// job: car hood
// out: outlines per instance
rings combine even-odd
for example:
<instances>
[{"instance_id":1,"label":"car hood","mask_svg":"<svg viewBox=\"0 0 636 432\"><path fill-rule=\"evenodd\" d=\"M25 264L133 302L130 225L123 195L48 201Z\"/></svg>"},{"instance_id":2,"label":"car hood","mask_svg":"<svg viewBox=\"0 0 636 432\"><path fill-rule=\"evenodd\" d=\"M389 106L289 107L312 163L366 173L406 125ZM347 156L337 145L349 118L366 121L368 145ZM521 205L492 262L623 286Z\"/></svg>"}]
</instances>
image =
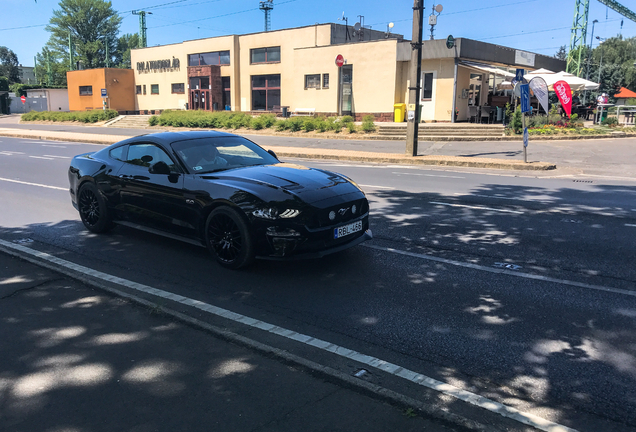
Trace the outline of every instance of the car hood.
<instances>
[{"instance_id":1,"label":"car hood","mask_svg":"<svg viewBox=\"0 0 636 432\"><path fill-rule=\"evenodd\" d=\"M272 189L297 196L305 202L310 204L334 197L355 192L362 193L358 187L343 176L339 174L294 164L282 163L280 164L238 168L200 176L204 179L214 180L214 182L248 191L261 198L268 200L274 198Z\"/></svg>"}]
</instances>

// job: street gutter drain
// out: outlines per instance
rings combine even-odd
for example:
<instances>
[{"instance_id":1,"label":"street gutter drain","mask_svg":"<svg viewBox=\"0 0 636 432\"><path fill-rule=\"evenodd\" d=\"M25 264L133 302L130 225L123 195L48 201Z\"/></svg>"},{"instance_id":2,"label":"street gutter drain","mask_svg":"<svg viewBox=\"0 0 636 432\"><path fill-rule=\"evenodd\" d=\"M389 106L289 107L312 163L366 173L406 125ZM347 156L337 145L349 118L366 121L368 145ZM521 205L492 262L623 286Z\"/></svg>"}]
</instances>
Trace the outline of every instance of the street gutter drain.
<instances>
[{"instance_id":1,"label":"street gutter drain","mask_svg":"<svg viewBox=\"0 0 636 432\"><path fill-rule=\"evenodd\" d=\"M368 371L364 369L360 369L359 371L354 374L355 377L360 378L366 374L368 373Z\"/></svg>"}]
</instances>

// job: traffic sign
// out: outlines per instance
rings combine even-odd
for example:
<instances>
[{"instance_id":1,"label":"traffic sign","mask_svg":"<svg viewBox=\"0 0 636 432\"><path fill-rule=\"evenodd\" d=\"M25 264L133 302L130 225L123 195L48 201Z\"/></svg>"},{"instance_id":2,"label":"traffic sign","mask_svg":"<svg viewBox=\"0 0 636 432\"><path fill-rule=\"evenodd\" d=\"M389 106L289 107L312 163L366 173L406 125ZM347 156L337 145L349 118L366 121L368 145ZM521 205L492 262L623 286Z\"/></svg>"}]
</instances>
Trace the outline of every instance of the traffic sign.
<instances>
[{"instance_id":1,"label":"traffic sign","mask_svg":"<svg viewBox=\"0 0 636 432\"><path fill-rule=\"evenodd\" d=\"M452 49L455 45L455 38L451 35L450 34L447 38L446 45L448 49Z\"/></svg>"},{"instance_id":2,"label":"traffic sign","mask_svg":"<svg viewBox=\"0 0 636 432\"><path fill-rule=\"evenodd\" d=\"M521 102L521 112L523 113L530 112L530 101L529 84L520 84L519 86Z\"/></svg>"},{"instance_id":3,"label":"traffic sign","mask_svg":"<svg viewBox=\"0 0 636 432\"><path fill-rule=\"evenodd\" d=\"M338 67L342 67L344 64L344 57L340 54L339 54L336 56L335 63Z\"/></svg>"},{"instance_id":4,"label":"traffic sign","mask_svg":"<svg viewBox=\"0 0 636 432\"><path fill-rule=\"evenodd\" d=\"M524 82L525 69L516 69L515 78L516 81L520 82Z\"/></svg>"},{"instance_id":5,"label":"traffic sign","mask_svg":"<svg viewBox=\"0 0 636 432\"><path fill-rule=\"evenodd\" d=\"M107 89L101 89L101 97L107 97Z\"/></svg>"},{"instance_id":6,"label":"traffic sign","mask_svg":"<svg viewBox=\"0 0 636 432\"><path fill-rule=\"evenodd\" d=\"M23 96L20 97L22 98L20 98L23 104L26 102L26 98L23 94Z\"/></svg>"}]
</instances>

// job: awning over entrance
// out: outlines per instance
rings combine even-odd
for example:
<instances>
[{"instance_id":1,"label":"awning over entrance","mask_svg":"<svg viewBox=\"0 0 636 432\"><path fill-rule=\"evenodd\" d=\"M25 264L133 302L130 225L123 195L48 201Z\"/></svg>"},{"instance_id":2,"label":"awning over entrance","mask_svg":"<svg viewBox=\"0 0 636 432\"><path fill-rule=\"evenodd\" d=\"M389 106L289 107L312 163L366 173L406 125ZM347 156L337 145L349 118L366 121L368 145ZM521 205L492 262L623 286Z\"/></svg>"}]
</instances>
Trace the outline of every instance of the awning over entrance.
<instances>
[{"instance_id":1,"label":"awning over entrance","mask_svg":"<svg viewBox=\"0 0 636 432\"><path fill-rule=\"evenodd\" d=\"M515 74L491 65L481 63L464 61L460 61L459 64L462 66L474 69L480 72L487 73L508 78L514 78Z\"/></svg>"}]
</instances>

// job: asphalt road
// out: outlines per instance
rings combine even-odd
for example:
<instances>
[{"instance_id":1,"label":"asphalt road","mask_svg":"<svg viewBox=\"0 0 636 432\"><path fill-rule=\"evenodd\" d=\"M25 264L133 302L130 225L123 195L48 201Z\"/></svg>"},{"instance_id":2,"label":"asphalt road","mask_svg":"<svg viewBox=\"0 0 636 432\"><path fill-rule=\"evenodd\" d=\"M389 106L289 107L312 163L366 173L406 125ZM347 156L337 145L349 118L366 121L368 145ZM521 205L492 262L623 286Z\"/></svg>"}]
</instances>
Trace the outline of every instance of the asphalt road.
<instances>
[{"instance_id":1,"label":"asphalt road","mask_svg":"<svg viewBox=\"0 0 636 432\"><path fill-rule=\"evenodd\" d=\"M243 272L226 271L213 264L204 249L122 227L103 237L86 233L68 196L66 172L71 155L100 148L95 145L0 138L0 240L31 239L30 247L103 272L189 297L373 356L527 412L582 431L636 431L636 268L636 183L620 179L544 178L483 174L466 171L366 165L301 162L342 172L357 181L370 197L374 242L322 260L287 263L260 262ZM326 355L317 354L314 360L345 368ZM270 344L280 341L254 333Z\"/></svg>"}]
</instances>

